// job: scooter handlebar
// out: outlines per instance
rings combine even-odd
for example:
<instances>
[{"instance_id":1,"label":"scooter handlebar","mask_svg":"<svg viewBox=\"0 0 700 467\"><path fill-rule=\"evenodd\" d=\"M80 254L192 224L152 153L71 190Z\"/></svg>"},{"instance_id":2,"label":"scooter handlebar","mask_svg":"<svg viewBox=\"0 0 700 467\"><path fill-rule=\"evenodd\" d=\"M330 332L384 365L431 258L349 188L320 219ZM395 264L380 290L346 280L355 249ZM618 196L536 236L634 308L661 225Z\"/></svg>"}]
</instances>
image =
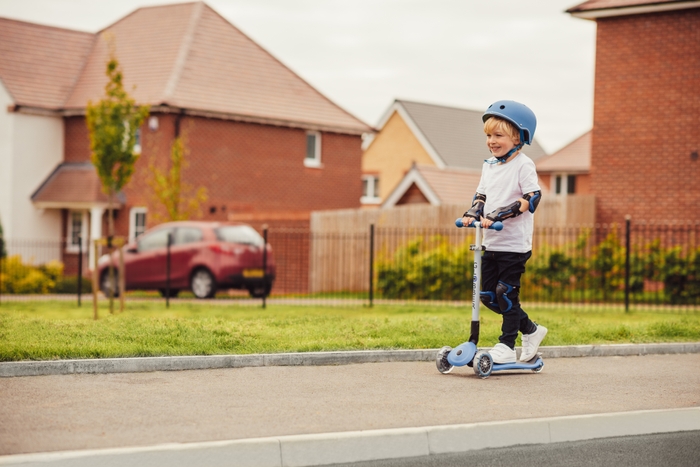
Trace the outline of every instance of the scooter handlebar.
<instances>
[{"instance_id":1,"label":"scooter handlebar","mask_svg":"<svg viewBox=\"0 0 700 467\"><path fill-rule=\"evenodd\" d=\"M455 225L459 228L465 227L474 228L478 225L480 225L480 222L476 221L469 225L464 225L461 217L455 220ZM499 231L503 229L503 225L501 221L497 221L490 225L488 229L493 230Z\"/></svg>"}]
</instances>

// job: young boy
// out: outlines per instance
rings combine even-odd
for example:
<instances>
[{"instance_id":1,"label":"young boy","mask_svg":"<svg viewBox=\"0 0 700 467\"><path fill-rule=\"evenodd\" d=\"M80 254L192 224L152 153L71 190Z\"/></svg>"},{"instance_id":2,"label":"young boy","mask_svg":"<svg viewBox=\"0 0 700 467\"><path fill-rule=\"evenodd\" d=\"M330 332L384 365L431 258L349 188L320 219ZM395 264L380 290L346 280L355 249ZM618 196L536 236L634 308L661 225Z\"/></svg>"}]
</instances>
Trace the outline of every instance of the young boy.
<instances>
[{"instance_id":1,"label":"young boy","mask_svg":"<svg viewBox=\"0 0 700 467\"><path fill-rule=\"evenodd\" d=\"M515 344L518 332L522 332L522 346L521 361L528 361L535 357L539 346L547 333L546 328L531 321L520 305L519 298L520 278L531 255L533 230L533 214L541 198L541 194L534 162L520 151L524 144L531 144L535 133L536 117L528 107L517 102L504 100L492 104L483 115L484 128L487 138L487 147L492 155L483 165L481 179L470 209L464 213L463 221L466 226L478 219L485 229L483 243L486 248L482 258L482 282L480 296L482 302L490 309L503 316L502 335L490 353L495 363L516 363ZM503 221L504 227L502 231L486 230L495 221Z\"/></svg>"}]
</instances>

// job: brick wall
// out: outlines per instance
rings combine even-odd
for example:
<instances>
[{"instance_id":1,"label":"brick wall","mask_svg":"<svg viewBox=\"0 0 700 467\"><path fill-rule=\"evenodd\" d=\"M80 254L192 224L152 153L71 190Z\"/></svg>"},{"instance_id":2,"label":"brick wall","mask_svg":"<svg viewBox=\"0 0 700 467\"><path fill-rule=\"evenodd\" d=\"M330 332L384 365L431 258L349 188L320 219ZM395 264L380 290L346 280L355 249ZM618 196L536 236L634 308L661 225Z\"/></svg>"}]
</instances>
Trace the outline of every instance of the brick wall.
<instances>
[{"instance_id":1,"label":"brick wall","mask_svg":"<svg viewBox=\"0 0 700 467\"><path fill-rule=\"evenodd\" d=\"M597 195L596 218L600 223L623 222L625 214L630 214L634 221L653 221L658 222L700 220L700 211L697 207L700 200L700 160L697 156L700 148L700 40L700 9L597 19L597 49L595 81L594 129L592 143L591 189Z\"/></svg>"}]
</instances>

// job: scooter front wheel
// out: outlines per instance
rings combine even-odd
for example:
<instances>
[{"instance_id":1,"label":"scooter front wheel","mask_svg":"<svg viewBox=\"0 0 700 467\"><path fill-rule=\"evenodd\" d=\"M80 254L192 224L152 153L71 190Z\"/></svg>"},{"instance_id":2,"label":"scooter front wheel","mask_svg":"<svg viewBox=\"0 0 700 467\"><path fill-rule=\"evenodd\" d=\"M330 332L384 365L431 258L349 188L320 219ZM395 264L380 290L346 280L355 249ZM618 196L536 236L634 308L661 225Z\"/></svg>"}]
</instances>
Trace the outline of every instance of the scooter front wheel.
<instances>
[{"instance_id":1,"label":"scooter front wheel","mask_svg":"<svg viewBox=\"0 0 700 467\"><path fill-rule=\"evenodd\" d=\"M436 357L436 365L439 372L443 374L447 374L453 370L454 366L449 363L447 359L448 355L452 349L450 346L445 346L439 350Z\"/></svg>"},{"instance_id":2,"label":"scooter front wheel","mask_svg":"<svg viewBox=\"0 0 700 467\"><path fill-rule=\"evenodd\" d=\"M479 377L483 379L489 377L493 369L493 360L491 356L488 352L484 351L478 351L475 356L473 362L474 362L473 367L474 371Z\"/></svg>"}]
</instances>

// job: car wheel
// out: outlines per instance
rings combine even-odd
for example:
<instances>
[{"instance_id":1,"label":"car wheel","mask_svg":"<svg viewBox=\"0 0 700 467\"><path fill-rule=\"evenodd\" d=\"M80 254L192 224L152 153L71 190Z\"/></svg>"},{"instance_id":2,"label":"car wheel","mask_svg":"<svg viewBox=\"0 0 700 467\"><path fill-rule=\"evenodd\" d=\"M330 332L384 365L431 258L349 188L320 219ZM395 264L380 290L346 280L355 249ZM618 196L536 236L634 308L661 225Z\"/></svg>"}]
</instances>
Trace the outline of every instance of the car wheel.
<instances>
[{"instance_id":1,"label":"car wheel","mask_svg":"<svg viewBox=\"0 0 700 467\"><path fill-rule=\"evenodd\" d=\"M174 298L177 297L180 291L179 289L172 289L172 287L169 291L169 296L170 298ZM164 289L159 289L159 292L163 298L166 298L166 289L162 288Z\"/></svg>"},{"instance_id":2,"label":"car wheel","mask_svg":"<svg viewBox=\"0 0 700 467\"><path fill-rule=\"evenodd\" d=\"M269 296L272 286L270 282L265 284L259 284L253 285L248 287L248 290L251 297L256 298L261 298Z\"/></svg>"},{"instance_id":3,"label":"car wheel","mask_svg":"<svg viewBox=\"0 0 700 467\"><path fill-rule=\"evenodd\" d=\"M216 291L216 285L212 275L207 269L197 269L192 275L190 283L191 289L196 298L202 299L214 297Z\"/></svg>"},{"instance_id":4,"label":"car wheel","mask_svg":"<svg viewBox=\"0 0 700 467\"><path fill-rule=\"evenodd\" d=\"M113 297L119 297L118 278L118 272L115 268L113 271L113 280L110 279L109 269L105 269L102 275L100 282L100 289L105 297L110 297L111 290L113 290Z\"/></svg>"}]
</instances>

